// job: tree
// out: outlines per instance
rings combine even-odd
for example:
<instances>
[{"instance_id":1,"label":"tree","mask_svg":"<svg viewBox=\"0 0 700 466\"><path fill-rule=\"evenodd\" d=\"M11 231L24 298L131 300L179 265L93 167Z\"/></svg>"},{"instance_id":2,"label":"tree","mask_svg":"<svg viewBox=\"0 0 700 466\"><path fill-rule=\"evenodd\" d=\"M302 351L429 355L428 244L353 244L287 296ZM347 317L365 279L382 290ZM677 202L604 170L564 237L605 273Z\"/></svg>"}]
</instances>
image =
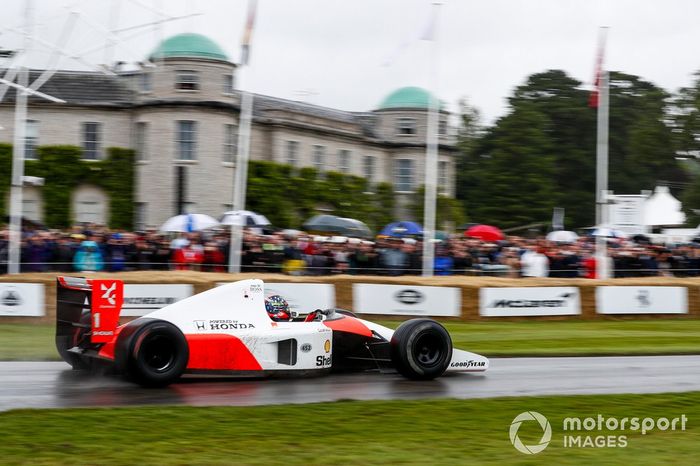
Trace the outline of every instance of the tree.
<instances>
[{"instance_id":1,"label":"tree","mask_svg":"<svg viewBox=\"0 0 700 466\"><path fill-rule=\"evenodd\" d=\"M588 91L581 89L581 82L568 76L563 70L550 70L530 76L524 85L518 87L509 101L513 109L526 104L531 106L547 119L547 135L553 147L554 165L555 206L564 207L566 214L565 223L568 227L591 226L595 218L595 111L587 107Z\"/></svg>"},{"instance_id":2,"label":"tree","mask_svg":"<svg viewBox=\"0 0 700 466\"><path fill-rule=\"evenodd\" d=\"M490 129L481 141L474 155L467 160L468 176L472 184L466 200L470 208L470 216L474 221L493 224L503 227L511 227L544 220L550 217L556 198L554 146L549 135L550 131L548 118L536 109L534 105L524 102L513 109L511 113L499 119L494 127Z\"/></svg>"}]
</instances>

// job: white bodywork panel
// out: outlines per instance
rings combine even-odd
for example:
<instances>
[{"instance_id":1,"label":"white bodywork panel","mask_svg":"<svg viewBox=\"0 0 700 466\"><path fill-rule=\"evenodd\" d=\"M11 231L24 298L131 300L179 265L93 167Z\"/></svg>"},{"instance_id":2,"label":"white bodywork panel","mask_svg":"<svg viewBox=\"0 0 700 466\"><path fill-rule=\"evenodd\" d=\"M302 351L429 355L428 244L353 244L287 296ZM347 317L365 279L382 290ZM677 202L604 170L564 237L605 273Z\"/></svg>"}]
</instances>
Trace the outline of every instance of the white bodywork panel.
<instances>
[{"instance_id":1,"label":"white bodywork panel","mask_svg":"<svg viewBox=\"0 0 700 466\"><path fill-rule=\"evenodd\" d=\"M184 299L147 315L146 317L165 320L175 324L186 335L209 334L224 334L231 335L241 340L257 360L263 370L313 370L330 369L332 362L332 330L321 322L272 322L265 309L263 281L256 279L249 279L223 285ZM490 366L487 357L454 348L452 359L447 371L454 372L464 372L485 371ZM292 365L278 363L279 341L296 338L298 351L296 364ZM393 330L369 321L357 319L389 342L393 334Z\"/></svg>"},{"instance_id":2,"label":"white bodywork panel","mask_svg":"<svg viewBox=\"0 0 700 466\"><path fill-rule=\"evenodd\" d=\"M185 335L200 334L229 334L241 340L257 360L263 370L317 370L330 368L332 359L332 330L320 322L275 322L270 319L265 309L263 281L256 279L248 279L217 287L174 303L150 314L147 317L169 321L177 326ZM278 363L278 342L288 339L296 339L298 348L296 364L292 365Z\"/></svg>"}]
</instances>

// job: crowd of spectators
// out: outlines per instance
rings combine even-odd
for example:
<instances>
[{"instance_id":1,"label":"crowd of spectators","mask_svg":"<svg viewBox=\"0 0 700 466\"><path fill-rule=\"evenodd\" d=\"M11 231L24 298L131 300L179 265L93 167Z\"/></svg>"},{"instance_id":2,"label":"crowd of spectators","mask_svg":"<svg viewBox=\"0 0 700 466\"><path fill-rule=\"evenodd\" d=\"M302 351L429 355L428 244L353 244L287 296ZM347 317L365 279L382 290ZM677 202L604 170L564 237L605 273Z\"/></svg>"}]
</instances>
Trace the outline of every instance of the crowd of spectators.
<instances>
[{"instance_id":1,"label":"crowd of spectators","mask_svg":"<svg viewBox=\"0 0 700 466\"><path fill-rule=\"evenodd\" d=\"M21 251L21 272L67 272L153 270L189 270L223 272L227 270L229 251L229 231L217 230L195 233L165 234L154 231L137 232L111 231L105 228L90 225L74 227L68 231L44 230L23 232ZM386 237L369 240L340 237L322 237L301 233L290 235L280 232L265 234L255 228L244 231L241 265L244 272L267 272L299 275L366 274L395 276L420 274L422 266L422 244L419 239ZM465 274L522 277L595 278L594 238L583 237L570 244L549 242L542 237L532 238L509 236L499 242L489 242L456 234L436 243L434 268L437 275ZM609 260L607 266L615 277L651 276L700 276L700 244L659 245L622 239L608 239ZM8 250L8 229L0 229L0 273L6 273Z\"/></svg>"}]
</instances>

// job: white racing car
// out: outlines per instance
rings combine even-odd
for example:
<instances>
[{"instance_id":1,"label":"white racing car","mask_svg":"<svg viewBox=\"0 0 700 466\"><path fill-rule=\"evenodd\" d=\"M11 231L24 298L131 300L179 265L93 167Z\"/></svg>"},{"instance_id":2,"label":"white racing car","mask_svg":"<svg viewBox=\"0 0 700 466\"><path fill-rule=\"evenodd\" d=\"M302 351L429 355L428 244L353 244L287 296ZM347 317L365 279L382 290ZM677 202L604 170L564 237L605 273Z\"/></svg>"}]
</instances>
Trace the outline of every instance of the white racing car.
<instances>
[{"instance_id":1,"label":"white racing car","mask_svg":"<svg viewBox=\"0 0 700 466\"><path fill-rule=\"evenodd\" d=\"M76 369L86 369L105 364L133 381L146 386L163 386L174 382L186 373L216 373L252 376L295 374L307 375L350 370L394 369L407 378L423 380L436 378L446 372L484 372L489 366L488 358L453 347L450 335L442 325L430 319L420 318L406 321L395 330L358 318L352 312L336 309L312 311L303 321L273 321L266 311L264 285L261 280L244 280L217 287L172 304L120 326L118 322L123 296L123 282L111 280L58 277L56 346L63 359Z\"/></svg>"}]
</instances>

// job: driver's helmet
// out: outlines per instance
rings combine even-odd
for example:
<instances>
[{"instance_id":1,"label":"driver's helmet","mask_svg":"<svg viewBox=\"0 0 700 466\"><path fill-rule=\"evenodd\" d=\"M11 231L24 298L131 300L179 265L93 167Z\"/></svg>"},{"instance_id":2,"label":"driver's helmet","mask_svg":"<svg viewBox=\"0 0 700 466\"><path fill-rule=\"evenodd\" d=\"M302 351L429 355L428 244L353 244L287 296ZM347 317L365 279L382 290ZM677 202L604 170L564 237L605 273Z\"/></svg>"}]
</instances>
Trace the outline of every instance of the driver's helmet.
<instances>
[{"instance_id":1,"label":"driver's helmet","mask_svg":"<svg viewBox=\"0 0 700 466\"><path fill-rule=\"evenodd\" d=\"M274 321L289 321L292 319L291 312L289 308L289 305L285 299L278 295L273 295L265 299L265 307L268 314L270 318Z\"/></svg>"}]
</instances>

